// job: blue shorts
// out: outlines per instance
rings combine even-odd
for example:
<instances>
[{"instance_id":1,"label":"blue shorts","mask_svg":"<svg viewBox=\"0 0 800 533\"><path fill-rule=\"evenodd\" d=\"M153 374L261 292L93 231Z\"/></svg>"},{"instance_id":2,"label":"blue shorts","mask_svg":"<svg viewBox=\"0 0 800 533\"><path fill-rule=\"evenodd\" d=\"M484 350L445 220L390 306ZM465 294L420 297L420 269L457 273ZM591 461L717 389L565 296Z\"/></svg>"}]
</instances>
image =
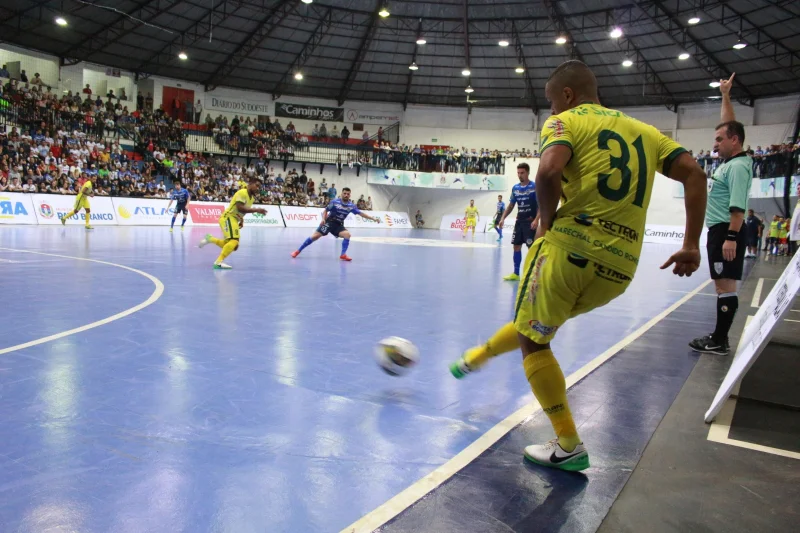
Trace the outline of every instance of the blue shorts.
<instances>
[{"instance_id":1,"label":"blue shorts","mask_svg":"<svg viewBox=\"0 0 800 533\"><path fill-rule=\"evenodd\" d=\"M342 222L332 220L324 222L318 227L316 231L320 233L324 236L330 234L338 238L340 233L348 230L344 226Z\"/></svg>"},{"instance_id":2,"label":"blue shorts","mask_svg":"<svg viewBox=\"0 0 800 533\"><path fill-rule=\"evenodd\" d=\"M531 225L534 219L516 219L511 242L512 245L519 245L526 244L529 249L534 241L535 231L531 229Z\"/></svg>"},{"instance_id":3,"label":"blue shorts","mask_svg":"<svg viewBox=\"0 0 800 533\"><path fill-rule=\"evenodd\" d=\"M176 206L174 211L175 215L182 213L185 215L188 214L187 204L185 203L178 203Z\"/></svg>"}]
</instances>

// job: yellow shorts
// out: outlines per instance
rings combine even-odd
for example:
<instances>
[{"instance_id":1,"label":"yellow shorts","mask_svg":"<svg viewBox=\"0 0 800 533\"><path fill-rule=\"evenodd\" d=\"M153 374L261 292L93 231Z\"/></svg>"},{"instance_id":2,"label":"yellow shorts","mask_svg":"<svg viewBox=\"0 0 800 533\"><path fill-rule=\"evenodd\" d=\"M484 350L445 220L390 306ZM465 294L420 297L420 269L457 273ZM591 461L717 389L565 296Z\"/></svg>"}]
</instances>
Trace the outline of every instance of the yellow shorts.
<instances>
[{"instance_id":1,"label":"yellow shorts","mask_svg":"<svg viewBox=\"0 0 800 533\"><path fill-rule=\"evenodd\" d=\"M465 226L468 227L476 227L477 221L476 223L476 218L466 218L465 222Z\"/></svg>"},{"instance_id":2,"label":"yellow shorts","mask_svg":"<svg viewBox=\"0 0 800 533\"><path fill-rule=\"evenodd\" d=\"M73 210L77 212L78 210L83 209L90 209L89 198L85 196L78 196L76 199Z\"/></svg>"},{"instance_id":3,"label":"yellow shorts","mask_svg":"<svg viewBox=\"0 0 800 533\"><path fill-rule=\"evenodd\" d=\"M240 231L239 222L237 218L233 216L222 216L219 220L219 224L222 230L225 240L235 239L239 241L240 235Z\"/></svg>"},{"instance_id":4,"label":"yellow shorts","mask_svg":"<svg viewBox=\"0 0 800 533\"><path fill-rule=\"evenodd\" d=\"M518 292L515 310L515 326L518 331L540 345L551 341L559 327L569 319L603 306L625 292L632 278L561 248L541 238L530 247L525 262L524 275Z\"/></svg>"}]
</instances>

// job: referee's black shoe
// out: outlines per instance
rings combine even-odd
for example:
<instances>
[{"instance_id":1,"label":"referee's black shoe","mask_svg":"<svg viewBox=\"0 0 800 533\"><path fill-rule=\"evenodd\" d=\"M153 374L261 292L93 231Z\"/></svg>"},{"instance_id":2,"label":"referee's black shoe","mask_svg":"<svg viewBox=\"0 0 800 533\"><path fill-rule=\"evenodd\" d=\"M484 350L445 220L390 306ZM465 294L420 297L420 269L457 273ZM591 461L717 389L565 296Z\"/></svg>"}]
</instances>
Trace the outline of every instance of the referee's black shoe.
<instances>
[{"instance_id":1,"label":"referee's black shoe","mask_svg":"<svg viewBox=\"0 0 800 533\"><path fill-rule=\"evenodd\" d=\"M696 352L728 356L730 349L728 341L721 343L714 339L712 335L701 337L695 339L689 343L690 348Z\"/></svg>"}]
</instances>

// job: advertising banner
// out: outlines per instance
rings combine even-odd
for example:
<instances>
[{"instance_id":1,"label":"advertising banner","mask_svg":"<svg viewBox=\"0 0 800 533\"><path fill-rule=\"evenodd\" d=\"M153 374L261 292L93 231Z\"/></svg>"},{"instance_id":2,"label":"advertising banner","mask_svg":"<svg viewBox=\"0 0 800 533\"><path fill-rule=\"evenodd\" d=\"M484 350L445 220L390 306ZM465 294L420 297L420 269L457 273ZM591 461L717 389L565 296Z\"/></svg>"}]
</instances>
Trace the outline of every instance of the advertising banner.
<instances>
[{"instance_id":1,"label":"advertising banner","mask_svg":"<svg viewBox=\"0 0 800 533\"><path fill-rule=\"evenodd\" d=\"M667 244L671 244L680 247L683 242L685 230L685 226L658 225L646 224L644 237L642 242L646 243ZM700 245L704 246L706 242L706 237L707 229L704 227L700 240Z\"/></svg>"},{"instance_id":2,"label":"advertising banner","mask_svg":"<svg viewBox=\"0 0 800 533\"><path fill-rule=\"evenodd\" d=\"M170 200L164 199L122 198L112 198L114 211L117 215L117 223L121 225L169 225L174 211L175 201L168 211L167 206ZM187 225L192 221L190 220Z\"/></svg>"},{"instance_id":3,"label":"advertising banner","mask_svg":"<svg viewBox=\"0 0 800 533\"><path fill-rule=\"evenodd\" d=\"M371 184L456 190L506 191L507 187L507 178L503 175L492 174L488 175L480 174L443 173L420 172L392 169L368 168L367 182Z\"/></svg>"},{"instance_id":4,"label":"advertising banner","mask_svg":"<svg viewBox=\"0 0 800 533\"><path fill-rule=\"evenodd\" d=\"M263 208L267 210L267 214L263 215L258 213L252 214L246 214L244 218L244 223L245 227L276 227L281 228L285 227L279 206L273 205L254 205L253 208Z\"/></svg>"},{"instance_id":5,"label":"advertising banner","mask_svg":"<svg viewBox=\"0 0 800 533\"><path fill-rule=\"evenodd\" d=\"M344 108L333 108L309 105L304 105L289 103L275 103L275 116L308 120L317 120L321 122L343 122L344 116Z\"/></svg>"},{"instance_id":6,"label":"advertising banner","mask_svg":"<svg viewBox=\"0 0 800 533\"><path fill-rule=\"evenodd\" d=\"M8 192L0 192L0 224L37 224L37 219L34 211L34 207L31 194Z\"/></svg>"},{"instance_id":7,"label":"advertising banner","mask_svg":"<svg viewBox=\"0 0 800 533\"><path fill-rule=\"evenodd\" d=\"M39 224L46 225L54 225L61 224L60 217L69 213L73 209L77 196L71 195L33 194L32 199L36 218ZM90 225L116 225L118 221L111 199L107 197L94 196L89 198L90 208ZM74 215L67 220L67 225L85 225L85 211L82 210L79 214Z\"/></svg>"},{"instance_id":8,"label":"advertising banner","mask_svg":"<svg viewBox=\"0 0 800 533\"><path fill-rule=\"evenodd\" d=\"M255 98L245 98L233 96L206 94L205 99L204 111L217 111L231 113L238 115L272 115L271 103L266 97L262 100Z\"/></svg>"},{"instance_id":9,"label":"advertising banner","mask_svg":"<svg viewBox=\"0 0 800 533\"><path fill-rule=\"evenodd\" d=\"M465 227L466 223L465 217L462 215L454 215L444 215L440 224L440 230L446 230L463 231ZM482 216L478 218L476 226L476 232L485 232L486 224L489 219L487 216ZM507 218L503 226L514 228L508 225L509 220Z\"/></svg>"},{"instance_id":10,"label":"advertising banner","mask_svg":"<svg viewBox=\"0 0 800 533\"><path fill-rule=\"evenodd\" d=\"M364 228L387 229L410 229L412 227L408 213L401 212L365 211L367 214L380 219L380 223L373 222L358 215L350 214L345 220L345 226L349 228Z\"/></svg>"},{"instance_id":11,"label":"advertising banner","mask_svg":"<svg viewBox=\"0 0 800 533\"><path fill-rule=\"evenodd\" d=\"M188 206L189 214L189 220L193 225L202 226L218 226L218 220L227 207L226 204L217 202L190 202Z\"/></svg>"},{"instance_id":12,"label":"advertising banner","mask_svg":"<svg viewBox=\"0 0 800 533\"><path fill-rule=\"evenodd\" d=\"M283 215L286 227L300 227L315 228L319 226L322 221L322 208L297 207L289 206L281 206L280 210Z\"/></svg>"},{"instance_id":13,"label":"advertising banner","mask_svg":"<svg viewBox=\"0 0 800 533\"><path fill-rule=\"evenodd\" d=\"M379 125L389 125L402 121L402 112L392 113L388 113L380 111L374 111L360 110L349 108L344 109L344 121L350 123L370 124Z\"/></svg>"}]
</instances>

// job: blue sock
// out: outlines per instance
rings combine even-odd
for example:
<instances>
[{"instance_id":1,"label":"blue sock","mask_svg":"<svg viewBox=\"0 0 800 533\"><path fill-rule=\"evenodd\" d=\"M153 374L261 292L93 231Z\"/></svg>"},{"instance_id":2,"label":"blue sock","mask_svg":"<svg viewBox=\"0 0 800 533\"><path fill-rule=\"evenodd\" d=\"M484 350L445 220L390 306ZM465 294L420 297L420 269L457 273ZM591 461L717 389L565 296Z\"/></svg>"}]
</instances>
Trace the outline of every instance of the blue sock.
<instances>
[{"instance_id":1,"label":"blue sock","mask_svg":"<svg viewBox=\"0 0 800 533\"><path fill-rule=\"evenodd\" d=\"M495 228L500 237L502 237L502 228L495 226Z\"/></svg>"},{"instance_id":2,"label":"blue sock","mask_svg":"<svg viewBox=\"0 0 800 533\"><path fill-rule=\"evenodd\" d=\"M176 215L172 217L171 227L174 227L174 225L176 218L177 215Z\"/></svg>"},{"instance_id":3,"label":"blue sock","mask_svg":"<svg viewBox=\"0 0 800 533\"><path fill-rule=\"evenodd\" d=\"M312 244L313 241L310 237L306 239L300 247L298 251L302 251L305 248L311 244Z\"/></svg>"},{"instance_id":4,"label":"blue sock","mask_svg":"<svg viewBox=\"0 0 800 533\"><path fill-rule=\"evenodd\" d=\"M513 255L514 267L514 273L518 275L519 275L520 267L522 256L521 250L519 251L514 251Z\"/></svg>"},{"instance_id":5,"label":"blue sock","mask_svg":"<svg viewBox=\"0 0 800 533\"><path fill-rule=\"evenodd\" d=\"M344 239L342 245L342 255L344 255L349 247L350 239Z\"/></svg>"},{"instance_id":6,"label":"blue sock","mask_svg":"<svg viewBox=\"0 0 800 533\"><path fill-rule=\"evenodd\" d=\"M184 217L181 224L182 228L185 224L187 219L187 217ZM174 219L173 222L174 224Z\"/></svg>"}]
</instances>

